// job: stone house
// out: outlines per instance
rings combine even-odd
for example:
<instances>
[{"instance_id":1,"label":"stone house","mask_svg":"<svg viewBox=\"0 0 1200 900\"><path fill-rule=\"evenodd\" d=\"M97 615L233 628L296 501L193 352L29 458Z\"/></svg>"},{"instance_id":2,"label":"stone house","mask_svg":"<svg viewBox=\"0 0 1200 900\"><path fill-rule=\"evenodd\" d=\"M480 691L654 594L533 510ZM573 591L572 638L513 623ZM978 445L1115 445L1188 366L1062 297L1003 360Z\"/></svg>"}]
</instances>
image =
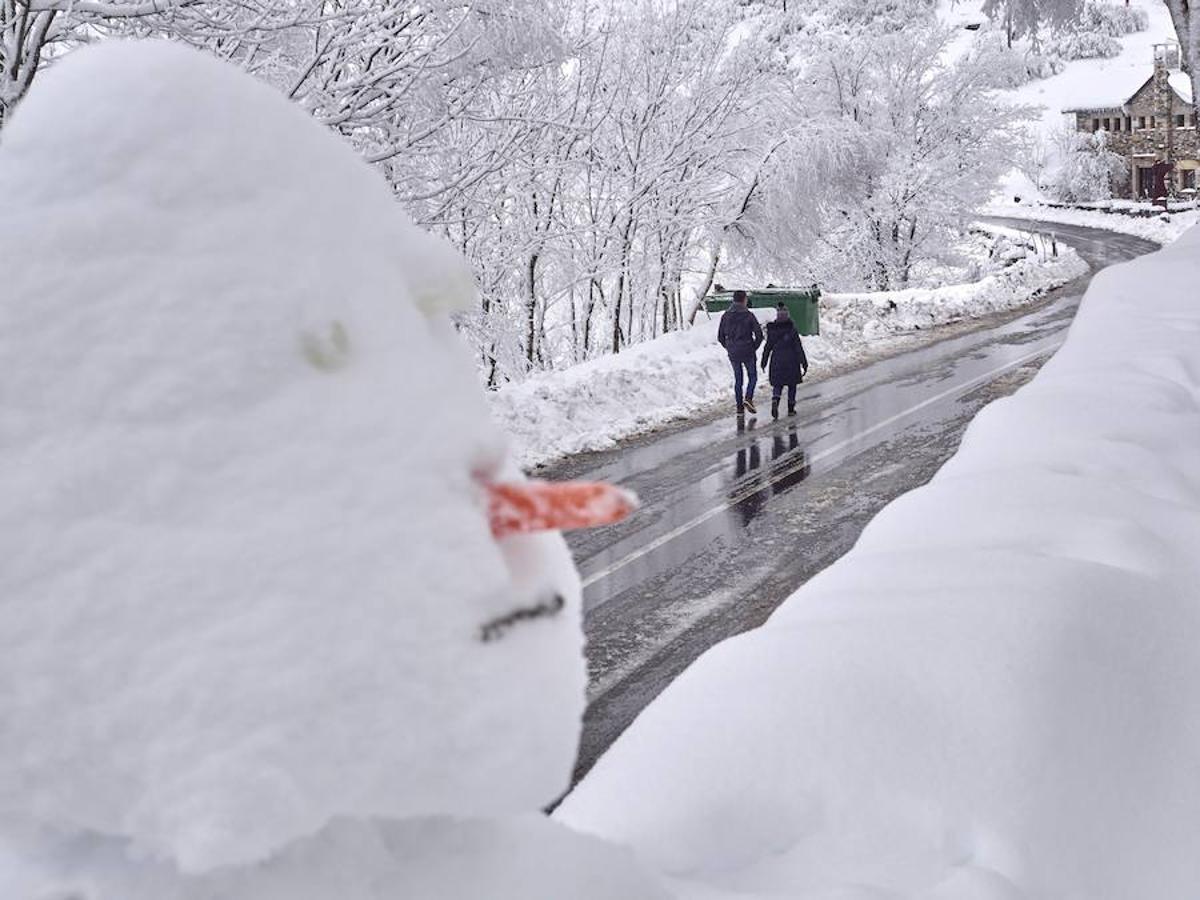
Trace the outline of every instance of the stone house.
<instances>
[{"instance_id":1,"label":"stone house","mask_svg":"<svg viewBox=\"0 0 1200 900\"><path fill-rule=\"evenodd\" d=\"M1129 178L1114 187L1114 195L1122 197L1194 197L1197 191L1200 167L1200 143L1198 139L1196 107L1193 102L1191 79L1181 68L1180 46L1174 42L1154 45L1154 72L1131 95L1106 98L1098 104L1064 110L1066 114L1074 116L1076 130L1083 132L1107 131L1109 148L1127 159L1129 166Z\"/></svg>"}]
</instances>

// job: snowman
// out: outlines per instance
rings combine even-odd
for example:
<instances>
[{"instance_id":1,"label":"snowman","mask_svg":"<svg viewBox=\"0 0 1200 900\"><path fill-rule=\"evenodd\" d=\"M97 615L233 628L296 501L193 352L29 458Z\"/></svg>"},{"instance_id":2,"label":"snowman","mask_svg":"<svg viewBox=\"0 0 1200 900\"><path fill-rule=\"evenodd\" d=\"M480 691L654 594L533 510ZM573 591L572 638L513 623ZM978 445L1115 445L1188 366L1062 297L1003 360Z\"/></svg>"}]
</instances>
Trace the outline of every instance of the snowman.
<instances>
[{"instance_id":1,"label":"snowman","mask_svg":"<svg viewBox=\"0 0 1200 900\"><path fill-rule=\"evenodd\" d=\"M192 878L264 863L351 822L418 820L430 816L508 816L541 808L568 784L584 700L579 581L557 528L615 521L632 508L632 497L603 485L547 485L524 481L489 415L469 357L444 313L474 301L470 274L452 249L409 223L376 173L298 108L234 68L173 44L106 44L74 54L47 72L5 129L0 147L0 727L0 837L7 848L65 847Z\"/></svg>"}]
</instances>

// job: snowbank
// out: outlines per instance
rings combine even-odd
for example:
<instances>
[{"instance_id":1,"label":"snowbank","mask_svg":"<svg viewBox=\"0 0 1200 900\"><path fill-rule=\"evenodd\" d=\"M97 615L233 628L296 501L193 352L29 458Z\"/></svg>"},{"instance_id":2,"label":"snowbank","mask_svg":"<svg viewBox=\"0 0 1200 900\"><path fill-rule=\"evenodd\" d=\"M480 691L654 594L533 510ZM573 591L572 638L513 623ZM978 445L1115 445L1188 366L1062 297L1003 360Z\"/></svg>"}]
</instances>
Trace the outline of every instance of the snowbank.
<instances>
[{"instance_id":1,"label":"snowbank","mask_svg":"<svg viewBox=\"0 0 1200 900\"><path fill-rule=\"evenodd\" d=\"M877 516L847 556L803 587L761 628L717 646L689 669L648 708L559 809L559 821L629 846L673 879L679 897L908 898L1056 898L1188 900L1200 881L1200 777L1200 556L1200 303L1200 229L1194 229L1165 251L1098 273L1062 348L1026 388L986 408L967 430L960 450L928 485L900 498Z\"/></svg>"},{"instance_id":2,"label":"snowbank","mask_svg":"<svg viewBox=\"0 0 1200 900\"><path fill-rule=\"evenodd\" d=\"M1165 246L1200 222L1200 210L1175 211L1150 217L1128 214L1123 206L1115 203L1108 209L1067 208L1040 204L1010 204L997 202L988 205L981 214L1084 226L1126 234L1155 242Z\"/></svg>"},{"instance_id":3,"label":"snowbank","mask_svg":"<svg viewBox=\"0 0 1200 900\"><path fill-rule=\"evenodd\" d=\"M122 843L90 836L35 841L22 845L0 843L0 895L7 900L567 900L667 900L669 895L656 878L639 867L631 852L573 832L536 814L500 820L413 819L393 822L338 820L312 837L300 840L255 866L221 868L202 875L183 879L169 864L133 858Z\"/></svg>"},{"instance_id":4,"label":"snowbank","mask_svg":"<svg viewBox=\"0 0 1200 900\"><path fill-rule=\"evenodd\" d=\"M609 448L620 439L690 415L726 400L732 407L732 378L728 358L715 340L719 316L701 314L692 328L634 346L628 350L502 388L489 396L493 416L509 430L522 463L531 467L572 453ZM1032 252L1010 266L971 284L876 294L824 295L821 308L821 335L803 339L815 379L912 344L931 327L1019 306L1084 273L1088 267L1074 251L1060 244L1060 258L1042 261ZM773 310L755 310L764 321L774 315Z\"/></svg>"},{"instance_id":5,"label":"snowbank","mask_svg":"<svg viewBox=\"0 0 1200 900\"><path fill-rule=\"evenodd\" d=\"M566 787L573 762L585 687L577 575L558 535L492 540L476 475L519 477L500 430L491 427L470 359L445 318L422 315L463 292L462 264L403 217L384 182L346 146L273 91L230 67L174 45L108 44L74 54L45 73L5 130L0 150L0 360L0 599L0 841L20 843L39 833L110 841L123 855L197 873L264 859L342 817L507 814L537 810Z\"/></svg>"}]
</instances>

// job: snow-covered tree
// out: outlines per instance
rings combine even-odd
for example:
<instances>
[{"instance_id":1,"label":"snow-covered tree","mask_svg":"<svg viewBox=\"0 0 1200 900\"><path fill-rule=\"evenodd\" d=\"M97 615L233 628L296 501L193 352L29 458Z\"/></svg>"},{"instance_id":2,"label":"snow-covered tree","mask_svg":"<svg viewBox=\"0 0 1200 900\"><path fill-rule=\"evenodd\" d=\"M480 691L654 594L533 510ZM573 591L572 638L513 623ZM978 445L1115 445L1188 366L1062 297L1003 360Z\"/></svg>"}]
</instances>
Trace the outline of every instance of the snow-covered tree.
<instances>
[{"instance_id":1,"label":"snow-covered tree","mask_svg":"<svg viewBox=\"0 0 1200 900\"><path fill-rule=\"evenodd\" d=\"M1194 105L1200 112L1200 10L1194 0L1164 0L1168 6L1177 36L1181 44L1185 67L1192 77Z\"/></svg>"},{"instance_id":2,"label":"snow-covered tree","mask_svg":"<svg viewBox=\"0 0 1200 900\"><path fill-rule=\"evenodd\" d=\"M1065 127L1054 136L1058 148L1059 166L1046 178L1045 186L1050 195L1060 201L1073 203L1111 200L1118 184L1129 176L1125 157L1108 149L1108 132L1083 133Z\"/></svg>"},{"instance_id":3,"label":"snow-covered tree","mask_svg":"<svg viewBox=\"0 0 1200 900\"><path fill-rule=\"evenodd\" d=\"M479 288L479 307L457 318L489 386L613 351L684 325L720 269L745 279L782 283L828 276L845 285L903 285L914 262L940 252L1009 152L1011 112L991 101L997 66L980 54L947 66L938 61L948 35L937 28L934 0L737 0L630 0L428 0L412 5L377 0L0 0L0 121L44 66L77 44L114 35L165 36L231 60L272 84L349 142L388 179L397 200L422 227L446 236L471 262Z\"/></svg>"},{"instance_id":4,"label":"snow-covered tree","mask_svg":"<svg viewBox=\"0 0 1200 900\"><path fill-rule=\"evenodd\" d=\"M813 108L827 111L814 129L819 140L809 139L807 174L785 176L777 185L785 196L799 193L797 213L789 218L775 210L769 218L788 222L790 234L777 242L799 244L808 258L795 267L810 277L845 287L897 288L905 286L916 261L937 256L953 243L968 216L987 196L998 175L1014 160L1021 135L1017 126L1024 112L996 101L991 57L971 54L949 63L944 53L952 33L927 19L920 30L857 29L842 35L826 35L809 47L805 98ZM787 204L776 195L772 204Z\"/></svg>"},{"instance_id":5,"label":"snow-covered tree","mask_svg":"<svg viewBox=\"0 0 1200 900\"><path fill-rule=\"evenodd\" d=\"M243 0L232 4L218 0L0 0L0 126L46 66L74 48L109 37L167 37L202 48L282 87L307 62L312 52L312 42L323 23L346 22L350 16L344 5L317 0Z\"/></svg>"},{"instance_id":6,"label":"snow-covered tree","mask_svg":"<svg viewBox=\"0 0 1200 900\"><path fill-rule=\"evenodd\" d=\"M1015 40L1024 37L1030 37L1036 48L1041 28L1070 21L1079 16L1083 0L985 0L982 11L991 18L1003 23L1008 46L1012 47Z\"/></svg>"},{"instance_id":7,"label":"snow-covered tree","mask_svg":"<svg viewBox=\"0 0 1200 900\"><path fill-rule=\"evenodd\" d=\"M49 58L85 41L113 23L132 19L166 15L187 4L191 0L0 0L0 127L10 111L28 91L40 69Z\"/></svg>"}]
</instances>

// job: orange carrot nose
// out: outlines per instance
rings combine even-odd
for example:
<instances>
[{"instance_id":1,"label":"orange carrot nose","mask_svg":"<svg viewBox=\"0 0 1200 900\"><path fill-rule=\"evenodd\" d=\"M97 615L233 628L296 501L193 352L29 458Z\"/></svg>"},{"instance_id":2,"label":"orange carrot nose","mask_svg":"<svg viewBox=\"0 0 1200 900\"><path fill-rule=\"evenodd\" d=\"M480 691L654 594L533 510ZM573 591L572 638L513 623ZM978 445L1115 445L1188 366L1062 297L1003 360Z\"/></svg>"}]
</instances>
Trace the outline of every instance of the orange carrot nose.
<instances>
[{"instance_id":1,"label":"orange carrot nose","mask_svg":"<svg viewBox=\"0 0 1200 900\"><path fill-rule=\"evenodd\" d=\"M552 482L533 480L525 482L489 483L484 485L488 498L488 514L493 536L497 538L549 530L569 530L615 523L624 518L639 505L636 496L630 492L603 482Z\"/></svg>"}]
</instances>

